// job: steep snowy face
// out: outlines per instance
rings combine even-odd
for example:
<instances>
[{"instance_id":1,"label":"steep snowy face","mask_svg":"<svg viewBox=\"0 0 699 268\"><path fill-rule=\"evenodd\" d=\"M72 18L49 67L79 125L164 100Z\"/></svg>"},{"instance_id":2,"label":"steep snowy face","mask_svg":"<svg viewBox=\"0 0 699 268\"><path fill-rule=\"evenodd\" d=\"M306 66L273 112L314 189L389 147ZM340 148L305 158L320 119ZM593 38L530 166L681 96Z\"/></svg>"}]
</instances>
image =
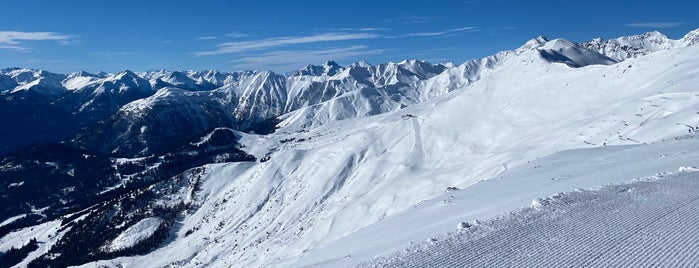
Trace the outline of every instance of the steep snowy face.
<instances>
[{"instance_id":1,"label":"steep snowy face","mask_svg":"<svg viewBox=\"0 0 699 268\"><path fill-rule=\"evenodd\" d=\"M286 78L271 71L263 71L241 80L239 84L242 90L237 107L235 107L235 118L246 127L250 126L252 123L275 117L283 113L287 99L287 95L285 82Z\"/></svg>"}]
</instances>

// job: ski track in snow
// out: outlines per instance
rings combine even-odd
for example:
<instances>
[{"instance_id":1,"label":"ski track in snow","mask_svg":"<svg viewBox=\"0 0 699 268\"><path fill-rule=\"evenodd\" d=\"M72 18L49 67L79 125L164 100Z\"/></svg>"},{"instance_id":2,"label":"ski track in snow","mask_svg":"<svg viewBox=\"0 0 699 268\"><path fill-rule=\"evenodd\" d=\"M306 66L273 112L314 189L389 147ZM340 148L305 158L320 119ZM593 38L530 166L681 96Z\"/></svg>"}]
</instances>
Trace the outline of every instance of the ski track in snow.
<instances>
[{"instance_id":1,"label":"ski track in snow","mask_svg":"<svg viewBox=\"0 0 699 268\"><path fill-rule=\"evenodd\" d=\"M415 144L409 158L408 167L413 170L422 169L425 161L425 152L423 148L422 141L422 137L419 123L416 118L411 118L414 134Z\"/></svg>"},{"instance_id":2,"label":"ski track in snow","mask_svg":"<svg viewBox=\"0 0 699 268\"><path fill-rule=\"evenodd\" d=\"M578 191L558 195L535 202L537 205L482 223L476 223L460 231L454 232L414 245L395 253L357 264L356 267L584 267L695 267L699 266L699 212L699 172L677 173L661 180L635 182L605 187L598 190Z\"/></svg>"}]
</instances>

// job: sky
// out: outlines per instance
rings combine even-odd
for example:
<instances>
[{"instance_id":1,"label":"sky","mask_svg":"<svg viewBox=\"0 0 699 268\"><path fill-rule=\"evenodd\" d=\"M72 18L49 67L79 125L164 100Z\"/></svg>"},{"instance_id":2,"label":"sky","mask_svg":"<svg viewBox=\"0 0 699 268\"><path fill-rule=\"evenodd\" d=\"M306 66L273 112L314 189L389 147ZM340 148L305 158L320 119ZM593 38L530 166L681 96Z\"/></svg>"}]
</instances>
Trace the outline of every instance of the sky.
<instances>
[{"instance_id":1,"label":"sky","mask_svg":"<svg viewBox=\"0 0 699 268\"><path fill-rule=\"evenodd\" d=\"M258 1L205 0L119 1L70 0L59 1L5 0L0 3L0 68L11 67L32 68L64 73L79 71L98 72L117 72L127 69L135 71L160 70L209 70L232 71L262 69L284 73L312 64L318 65L328 60L333 60L344 66L364 59L373 64L410 59L460 63L518 47L539 35L582 42L598 37L606 39L658 30L674 40L699 27L699 0L634 1L475 0L463 1L390 0Z\"/></svg>"}]
</instances>

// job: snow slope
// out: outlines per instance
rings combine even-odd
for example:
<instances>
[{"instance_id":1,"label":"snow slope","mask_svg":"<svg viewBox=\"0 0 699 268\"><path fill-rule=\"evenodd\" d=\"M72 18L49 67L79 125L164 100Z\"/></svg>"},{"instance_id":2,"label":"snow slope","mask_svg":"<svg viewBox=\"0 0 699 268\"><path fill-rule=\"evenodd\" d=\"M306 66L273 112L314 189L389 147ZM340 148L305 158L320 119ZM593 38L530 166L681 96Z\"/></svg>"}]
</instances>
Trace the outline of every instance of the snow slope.
<instances>
[{"instance_id":1,"label":"snow slope","mask_svg":"<svg viewBox=\"0 0 699 268\"><path fill-rule=\"evenodd\" d=\"M155 217L152 217L143 219L125 230L114 239L109 245L105 245L105 251L116 251L126 249L148 238L153 235L163 221L159 218Z\"/></svg>"},{"instance_id":2,"label":"snow slope","mask_svg":"<svg viewBox=\"0 0 699 268\"><path fill-rule=\"evenodd\" d=\"M472 186L459 190L449 191L429 200L425 200L398 214L340 239L329 245L315 251L291 266L296 267L314 264L318 267L334 267L351 264L384 253L389 253L413 243L440 236L444 233L456 230L462 221L472 224L527 207L533 203L538 204L549 202L539 199L578 189L588 189L611 183L624 183L636 180L652 179L694 171L699 164L699 137L689 137L677 140L673 139L645 145L610 146L569 150L553 154L507 171L500 175L497 179L482 181ZM386 257L386 261L398 261L390 257Z\"/></svg>"},{"instance_id":3,"label":"snow slope","mask_svg":"<svg viewBox=\"0 0 699 268\"><path fill-rule=\"evenodd\" d=\"M61 224L61 220L53 220L55 221L46 222L32 227L14 231L0 238L0 251L6 251L12 248L19 248L29 243L32 238L36 238L38 242L39 248L31 253L21 262L15 265L14 267L27 267L29 262L48 252L51 247L67 232L69 228L64 228Z\"/></svg>"},{"instance_id":4,"label":"snow slope","mask_svg":"<svg viewBox=\"0 0 699 268\"><path fill-rule=\"evenodd\" d=\"M688 126L699 126L699 91L699 46L661 51L611 65L593 65L577 68L544 60L537 49L525 49L503 54L509 58L495 69L485 68L479 80L435 98L414 105L373 116L326 122L313 129L298 129L302 110L285 115L282 128L272 135L264 136L240 134L247 151L259 158L269 156L269 161L252 164L233 163L208 166L198 199L199 209L184 219L183 226L174 241L146 256L127 257L85 265L159 266L173 264L178 266L257 267L295 266L322 262L332 266L362 260L422 236L431 236L454 228L458 222L445 221L412 228L398 228L397 240L381 241L373 230L408 211L423 200L438 200L447 188L456 187L469 191L482 187L480 181L489 179L490 190L505 189L507 196L491 200L495 207L474 208L484 217L496 215L499 211L521 207L521 201L533 198L525 189L505 183L504 177L515 169L544 156L571 149L601 147L602 158L613 157L615 152L650 151L626 153L623 162L636 153L648 159L659 156L668 143L667 157L659 157L660 164L629 173L629 167L618 161L619 170L612 169L593 181L586 181L584 176L575 177L569 184L564 176L557 181L546 177L544 181L558 186L546 189L557 192L627 180L678 169L678 164L696 166L696 139L632 147L610 146L646 144L688 133ZM380 245L372 248L365 244L375 240ZM519 199L514 197L513 192L523 194ZM346 254L354 256L344 261ZM328 263L332 258L340 263Z\"/></svg>"},{"instance_id":5,"label":"snow slope","mask_svg":"<svg viewBox=\"0 0 699 268\"><path fill-rule=\"evenodd\" d=\"M699 265L699 259L693 257L699 254L699 219L697 215L699 211L699 173L697 168L689 168L696 172L675 174L655 181L643 181L605 187L591 191L579 190L536 201L534 206L512 213L506 214L494 220L461 225L461 229L412 246L405 250L358 264L357 267L506 267L510 266L533 267L693 267Z\"/></svg>"}]
</instances>

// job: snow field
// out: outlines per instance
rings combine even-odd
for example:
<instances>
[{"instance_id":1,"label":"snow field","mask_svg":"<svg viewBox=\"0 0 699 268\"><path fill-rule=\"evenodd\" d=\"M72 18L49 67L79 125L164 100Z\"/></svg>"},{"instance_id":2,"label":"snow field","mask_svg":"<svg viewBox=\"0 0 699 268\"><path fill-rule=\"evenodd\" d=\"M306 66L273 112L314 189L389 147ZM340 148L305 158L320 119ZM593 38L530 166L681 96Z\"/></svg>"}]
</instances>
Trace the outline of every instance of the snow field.
<instances>
[{"instance_id":1,"label":"snow field","mask_svg":"<svg viewBox=\"0 0 699 268\"><path fill-rule=\"evenodd\" d=\"M29 254L22 262L18 263L15 267L25 267L33 260L48 252L53 245L70 229L70 227L66 228L61 225L61 220L53 220L55 221L46 222L38 225L17 230L10 233L1 238L0 239L0 252L6 251L13 247L15 248L19 248L29 243L32 238L36 238L39 248Z\"/></svg>"},{"instance_id":2,"label":"snow field","mask_svg":"<svg viewBox=\"0 0 699 268\"><path fill-rule=\"evenodd\" d=\"M116 251L134 246L139 242L144 240L148 238L153 235L162 222L162 219L155 217L146 218L133 225L124 231L118 236L108 245L105 248L105 250L110 251Z\"/></svg>"}]
</instances>

